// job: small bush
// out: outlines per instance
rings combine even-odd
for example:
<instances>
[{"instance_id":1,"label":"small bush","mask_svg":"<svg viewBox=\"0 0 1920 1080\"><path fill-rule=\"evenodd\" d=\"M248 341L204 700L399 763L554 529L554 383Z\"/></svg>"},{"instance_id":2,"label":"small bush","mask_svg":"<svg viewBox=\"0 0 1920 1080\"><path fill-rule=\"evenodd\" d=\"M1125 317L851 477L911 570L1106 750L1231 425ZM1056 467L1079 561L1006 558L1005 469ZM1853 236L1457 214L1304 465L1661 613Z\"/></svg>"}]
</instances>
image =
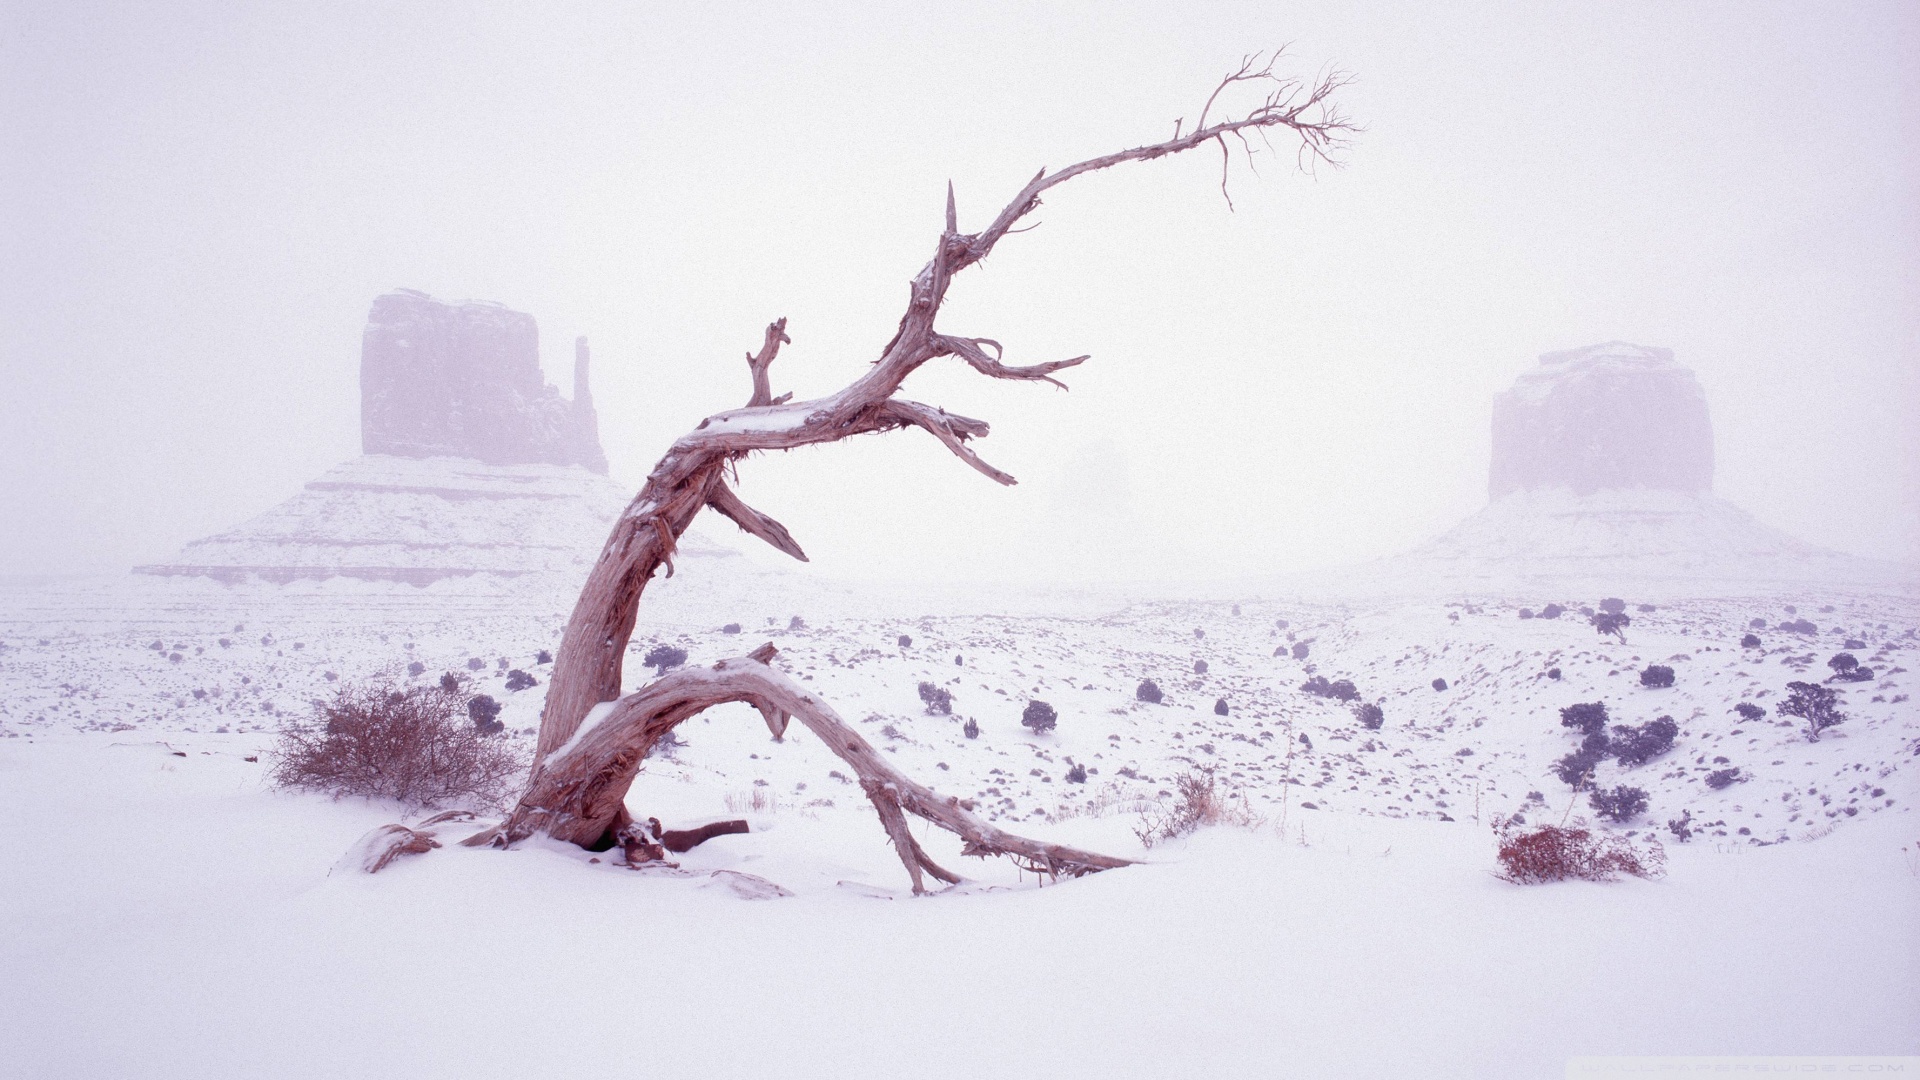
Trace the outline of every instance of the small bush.
<instances>
[{"instance_id":1,"label":"small bush","mask_svg":"<svg viewBox=\"0 0 1920 1080\"><path fill-rule=\"evenodd\" d=\"M450 693L457 693L462 689L463 681L461 677L452 671L443 673L439 680L439 686L444 690Z\"/></svg>"},{"instance_id":2,"label":"small bush","mask_svg":"<svg viewBox=\"0 0 1920 1080\"><path fill-rule=\"evenodd\" d=\"M913 639L908 635L903 634L898 636L897 641L897 646L903 649L912 647Z\"/></svg>"},{"instance_id":3,"label":"small bush","mask_svg":"<svg viewBox=\"0 0 1920 1080\"><path fill-rule=\"evenodd\" d=\"M968 739L977 739L980 733L980 729L976 721L972 718L968 718L962 729L964 736Z\"/></svg>"},{"instance_id":4,"label":"small bush","mask_svg":"<svg viewBox=\"0 0 1920 1080\"><path fill-rule=\"evenodd\" d=\"M523 670L515 668L509 671L505 683L505 688L511 692L515 692L531 688L537 685L537 680Z\"/></svg>"},{"instance_id":5,"label":"small bush","mask_svg":"<svg viewBox=\"0 0 1920 1080\"><path fill-rule=\"evenodd\" d=\"M467 662L467 666L470 671L478 671L483 669L485 665L483 660L477 657L471 657Z\"/></svg>"},{"instance_id":6,"label":"small bush","mask_svg":"<svg viewBox=\"0 0 1920 1080\"><path fill-rule=\"evenodd\" d=\"M1193 672L1197 675L1204 675L1208 670L1208 663L1204 660L1196 660L1193 665Z\"/></svg>"},{"instance_id":7,"label":"small bush","mask_svg":"<svg viewBox=\"0 0 1920 1080\"><path fill-rule=\"evenodd\" d=\"M547 650L542 649L537 652L536 659L536 665L542 665L552 663L553 659L552 654Z\"/></svg>"},{"instance_id":8,"label":"small bush","mask_svg":"<svg viewBox=\"0 0 1920 1080\"><path fill-rule=\"evenodd\" d=\"M1761 707L1751 702L1743 701L1734 705L1734 711L1745 720L1751 722L1758 721L1764 718L1766 712Z\"/></svg>"},{"instance_id":9,"label":"small bush","mask_svg":"<svg viewBox=\"0 0 1920 1080\"><path fill-rule=\"evenodd\" d=\"M1589 796L1589 804L1601 818L1618 823L1630 821L1645 811L1648 805L1647 793L1643 789L1622 785L1609 790L1603 789L1593 791Z\"/></svg>"},{"instance_id":10,"label":"small bush","mask_svg":"<svg viewBox=\"0 0 1920 1080\"><path fill-rule=\"evenodd\" d=\"M1383 726L1384 718L1383 710L1378 704L1366 703L1357 707L1354 711L1354 715L1363 728L1370 730L1378 730Z\"/></svg>"},{"instance_id":11,"label":"small bush","mask_svg":"<svg viewBox=\"0 0 1920 1080\"><path fill-rule=\"evenodd\" d=\"M735 622L726 624L721 628L721 632L726 635L737 635L743 632L742 624Z\"/></svg>"},{"instance_id":12,"label":"small bush","mask_svg":"<svg viewBox=\"0 0 1920 1080\"><path fill-rule=\"evenodd\" d=\"M1683 810L1681 817L1669 820L1667 824L1668 829L1678 842L1684 843L1688 841L1692 835L1690 810Z\"/></svg>"},{"instance_id":13,"label":"small bush","mask_svg":"<svg viewBox=\"0 0 1920 1080\"><path fill-rule=\"evenodd\" d=\"M656 644L642 659L643 665L656 669L656 677L664 676L667 670L684 664L689 656L685 650L666 644Z\"/></svg>"},{"instance_id":14,"label":"small bush","mask_svg":"<svg viewBox=\"0 0 1920 1080\"><path fill-rule=\"evenodd\" d=\"M1435 678L1431 684L1432 689L1439 693L1449 689L1449 685L1446 679L1442 678Z\"/></svg>"},{"instance_id":15,"label":"small bush","mask_svg":"<svg viewBox=\"0 0 1920 1080\"><path fill-rule=\"evenodd\" d=\"M1765 618L1755 618L1750 620L1747 628L1754 630L1766 629L1768 624Z\"/></svg>"},{"instance_id":16,"label":"small bush","mask_svg":"<svg viewBox=\"0 0 1920 1080\"><path fill-rule=\"evenodd\" d=\"M409 663L407 669L408 675L416 677L424 673L426 669L425 664L419 661L414 661Z\"/></svg>"},{"instance_id":17,"label":"small bush","mask_svg":"<svg viewBox=\"0 0 1920 1080\"><path fill-rule=\"evenodd\" d=\"M1050 704L1037 699L1029 702L1022 715L1021 724L1038 734L1053 730L1057 725L1057 713Z\"/></svg>"},{"instance_id":18,"label":"small bush","mask_svg":"<svg viewBox=\"0 0 1920 1080\"><path fill-rule=\"evenodd\" d=\"M1604 732L1609 720L1606 705L1602 702L1572 704L1560 710L1561 726L1575 729L1590 735Z\"/></svg>"},{"instance_id":19,"label":"small bush","mask_svg":"<svg viewBox=\"0 0 1920 1080\"><path fill-rule=\"evenodd\" d=\"M1136 700L1159 705L1163 700L1163 693L1152 679L1142 680L1136 690Z\"/></svg>"},{"instance_id":20,"label":"small bush","mask_svg":"<svg viewBox=\"0 0 1920 1080\"><path fill-rule=\"evenodd\" d=\"M1626 607L1624 600L1617 598L1605 598L1600 601L1598 607L1601 612L1617 614L1625 611Z\"/></svg>"},{"instance_id":21,"label":"small bush","mask_svg":"<svg viewBox=\"0 0 1920 1080\"><path fill-rule=\"evenodd\" d=\"M1082 784L1087 783L1087 772L1084 766L1076 763L1071 766L1064 775L1064 782Z\"/></svg>"},{"instance_id":22,"label":"small bush","mask_svg":"<svg viewBox=\"0 0 1920 1080\"><path fill-rule=\"evenodd\" d=\"M1592 833L1585 829L1546 825L1530 831L1499 833L1498 859L1502 867L1501 879L1518 884L1539 884L1570 879L1606 882L1621 873L1643 878L1656 878L1664 874L1664 850L1653 840L1642 850L1624 838Z\"/></svg>"},{"instance_id":23,"label":"small bush","mask_svg":"<svg viewBox=\"0 0 1920 1080\"><path fill-rule=\"evenodd\" d=\"M1636 767L1669 751L1672 747L1678 732L1677 724L1672 717L1663 715L1654 720L1635 727L1619 725L1612 728L1614 737L1608 748L1619 764L1625 767Z\"/></svg>"},{"instance_id":24,"label":"small bush","mask_svg":"<svg viewBox=\"0 0 1920 1080\"><path fill-rule=\"evenodd\" d=\"M1550 603L1543 608L1537 617L1550 620L1557 619L1564 613L1566 609L1560 605L1554 603Z\"/></svg>"},{"instance_id":25,"label":"small bush","mask_svg":"<svg viewBox=\"0 0 1920 1080\"><path fill-rule=\"evenodd\" d=\"M1641 672L1639 677L1641 685L1648 688L1667 688L1672 686L1674 682L1674 672L1672 668L1662 665L1650 665Z\"/></svg>"},{"instance_id":26,"label":"small bush","mask_svg":"<svg viewBox=\"0 0 1920 1080\"><path fill-rule=\"evenodd\" d=\"M1621 612L1601 612L1591 617L1591 623L1599 634L1604 635L1610 634L1615 636L1624 644L1624 629L1631 624L1631 617Z\"/></svg>"},{"instance_id":27,"label":"small bush","mask_svg":"<svg viewBox=\"0 0 1920 1080\"><path fill-rule=\"evenodd\" d=\"M485 810L500 805L526 767L507 742L485 738L470 724L459 722L464 702L437 686L400 689L387 683L342 686L331 700L316 706L313 723L284 730L275 749L271 777L277 785L349 796L388 798L416 808L462 805Z\"/></svg>"},{"instance_id":28,"label":"small bush","mask_svg":"<svg viewBox=\"0 0 1920 1080\"><path fill-rule=\"evenodd\" d=\"M1330 681L1323 676L1316 675L1309 678L1301 687L1302 691L1317 696L1344 701L1357 701L1360 696L1352 681L1345 679Z\"/></svg>"},{"instance_id":29,"label":"small bush","mask_svg":"<svg viewBox=\"0 0 1920 1080\"><path fill-rule=\"evenodd\" d=\"M1821 732L1845 722L1848 718L1837 708L1837 692L1821 685L1796 681L1788 683L1789 696L1775 707L1780 715L1801 718L1806 724L1808 742L1818 742Z\"/></svg>"},{"instance_id":30,"label":"small bush","mask_svg":"<svg viewBox=\"0 0 1920 1080\"><path fill-rule=\"evenodd\" d=\"M1229 706L1226 698L1217 698L1214 704L1214 714L1220 716L1228 716L1230 712Z\"/></svg>"},{"instance_id":31,"label":"small bush","mask_svg":"<svg viewBox=\"0 0 1920 1080\"><path fill-rule=\"evenodd\" d=\"M1748 633L1743 636L1740 642L1741 648L1757 648L1762 647L1762 642L1760 638L1752 633Z\"/></svg>"},{"instance_id":32,"label":"small bush","mask_svg":"<svg viewBox=\"0 0 1920 1080\"><path fill-rule=\"evenodd\" d=\"M1855 638L1847 638L1843 643L1843 648L1850 650L1863 650L1867 648L1867 643L1863 640Z\"/></svg>"},{"instance_id":33,"label":"small bush","mask_svg":"<svg viewBox=\"0 0 1920 1080\"><path fill-rule=\"evenodd\" d=\"M1808 620L1799 619L1791 621L1783 621L1775 628L1780 631L1809 635L1818 633L1818 627Z\"/></svg>"},{"instance_id":34,"label":"small bush","mask_svg":"<svg viewBox=\"0 0 1920 1080\"><path fill-rule=\"evenodd\" d=\"M1705 782L1710 789L1717 790L1722 790L1737 782L1744 782L1747 778L1737 766L1724 769L1716 770L1709 774Z\"/></svg>"},{"instance_id":35,"label":"small bush","mask_svg":"<svg viewBox=\"0 0 1920 1080\"><path fill-rule=\"evenodd\" d=\"M1221 824L1254 825L1258 820L1244 800L1237 803L1217 790L1212 773L1189 771L1175 779L1176 795L1172 805L1159 805L1143 814L1134 831L1144 847L1189 835L1202 827Z\"/></svg>"},{"instance_id":36,"label":"small bush","mask_svg":"<svg viewBox=\"0 0 1920 1080\"><path fill-rule=\"evenodd\" d=\"M1518 613L1518 617L1523 620L1531 620L1536 617L1534 611L1529 608L1521 608Z\"/></svg>"},{"instance_id":37,"label":"small bush","mask_svg":"<svg viewBox=\"0 0 1920 1080\"><path fill-rule=\"evenodd\" d=\"M1827 664L1834 673L1828 681L1851 682L1865 682L1873 680L1875 676L1873 669L1860 666L1856 658L1849 653L1843 652L1831 657Z\"/></svg>"},{"instance_id":38,"label":"small bush","mask_svg":"<svg viewBox=\"0 0 1920 1080\"><path fill-rule=\"evenodd\" d=\"M1548 669L1546 673L1549 679L1557 681L1561 679L1562 675L1561 669L1557 666Z\"/></svg>"},{"instance_id":39,"label":"small bush","mask_svg":"<svg viewBox=\"0 0 1920 1080\"><path fill-rule=\"evenodd\" d=\"M1657 610L1655 605L1645 603L1637 605L1636 610L1641 613L1651 613Z\"/></svg>"},{"instance_id":40,"label":"small bush","mask_svg":"<svg viewBox=\"0 0 1920 1080\"><path fill-rule=\"evenodd\" d=\"M918 684L918 695L924 704L929 715L951 715L952 693L945 688L923 681Z\"/></svg>"},{"instance_id":41,"label":"small bush","mask_svg":"<svg viewBox=\"0 0 1920 1080\"><path fill-rule=\"evenodd\" d=\"M1309 647L1307 642L1296 642L1291 649L1291 655L1296 660L1305 660L1309 655Z\"/></svg>"},{"instance_id":42,"label":"small bush","mask_svg":"<svg viewBox=\"0 0 1920 1080\"><path fill-rule=\"evenodd\" d=\"M808 626L801 616L795 615L791 617L788 627L788 631L804 631Z\"/></svg>"},{"instance_id":43,"label":"small bush","mask_svg":"<svg viewBox=\"0 0 1920 1080\"><path fill-rule=\"evenodd\" d=\"M1607 742L1604 735L1590 735L1585 737L1581 747L1556 761L1551 769L1558 778L1572 789L1578 791L1591 785L1594 771L1606 755Z\"/></svg>"},{"instance_id":44,"label":"small bush","mask_svg":"<svg viewBox=\"0 0 1920 1080\"><path fill-rule=\"evenodd\" d=\"M490 696L485 694L472 697L466 703L466 711L475 731L483 735L492 735L501 733L505 727L497 718L502 710L500 703Z\"/></svg>"},{"instance_id":45,"label":"small bush","mask_svg":"<svg viewBox=\"0 0 1920 1080\"><path fill-rule=\"evenodd\" d=\"M1594 771L1600 762L1611 754L1612 744L1606 733L1608 717L1604 702L1574 704L1561 710L1561 725L1582 732L1581 747L1557 761L1552 768L1556 776L1573 789L1580 790L1591 784Z\"/></svg>"}]
</instances>

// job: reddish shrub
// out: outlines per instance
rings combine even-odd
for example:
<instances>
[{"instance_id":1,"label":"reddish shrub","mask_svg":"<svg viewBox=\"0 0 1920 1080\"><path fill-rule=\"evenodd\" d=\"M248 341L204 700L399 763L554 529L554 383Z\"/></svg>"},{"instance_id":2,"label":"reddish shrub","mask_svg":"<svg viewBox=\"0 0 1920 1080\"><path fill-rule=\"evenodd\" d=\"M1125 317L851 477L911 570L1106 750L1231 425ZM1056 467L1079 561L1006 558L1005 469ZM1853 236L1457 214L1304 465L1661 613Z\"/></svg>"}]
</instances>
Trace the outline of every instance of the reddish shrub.
<instances>
[{"instance_id":1,"label":"reddish shrub","mask_svg":"<svg viewBox=\"0 0 1920 1080\"><path fill-rule=\"evenodd\" d=\"M1529 831L1500 830L1498 856L1502 869L1498 876L1515 884L1536 884L1569 879L1596 881L1612 880L1615 874L1623 873L1642 878L1658 878L1665 873L1665 853L1659 842L1649 839L1643 849L1623 837L1593 833L1586 829L1545 825Z\"/></svg>"},{"instance_id":2,"label":"reddish shrub","mask_svg":"<svg viewBox=\"0 0 1920 1080\"><path fill-rule=\"evenodd\" d=\"M319 704L312 724L290 727L282 732L271 775L275 784L331 793L393 799L412 806L432 807L452 805L491 808L503 801L524 773L525 763L509 743L484 735L468 718L465 697L436 685L405 688L378 684L341 686L332 701Z\"/></svg>"}]
</instances>

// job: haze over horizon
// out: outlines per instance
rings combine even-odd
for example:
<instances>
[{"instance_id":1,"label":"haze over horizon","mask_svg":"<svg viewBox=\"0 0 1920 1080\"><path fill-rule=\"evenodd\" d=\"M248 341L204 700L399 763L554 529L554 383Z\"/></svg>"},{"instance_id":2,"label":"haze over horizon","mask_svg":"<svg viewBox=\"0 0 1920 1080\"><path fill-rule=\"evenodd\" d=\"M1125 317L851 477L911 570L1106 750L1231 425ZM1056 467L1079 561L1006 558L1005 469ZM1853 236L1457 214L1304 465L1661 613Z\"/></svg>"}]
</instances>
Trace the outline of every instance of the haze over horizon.
<instances>
[{"instance_id":1,"label":"haze over horizon","mask_svg":"<svg viewBox=\"0 0 1920 1080\"><path fill-rule=\"evenodd\" d=\"M772 373L776 393L825 394L855 377L892 334L909 279L929 255L951 179L963 229L978 228L1033 171L1166 137L1246 51L1287 42L1302 75L1335 65L1358 76L1340 100L1364 127L1340 169L1299 174L1289 153L1233 164L1222 199L1218 156L1198 153L1076 180L1049 196L1037 232L1012 238L956 286L942 327L1005 342L1011 363L1093 354L1065 377L1073 392L990 382L953 363L916 374L906 394L993 423L979 452L1023 481L1005 490L967 469L921 432L901 432L746 463L742 494L790 527L822 573L845 577L1186 578L1283 572L1391 554L1437 534L1486 503L1490 400L1546 352L1617 339L1669 348L1704 384L1715 430L1716 493L1814 544L1867 556L1920 562L1920 306L1915 87L1920 10L1865 2L1834 9L1785 4L1627 5L1547 12L1525 5L1107 5L1040 12L986 4L915 13L857 4L772 14L750 5L657 13L587 5L558 16L502 4L425 8L15 4L0 16L0 186L8 201L0 355L11 391L0 405L0 574L125 570L265 510L359 448L359 337L373 296L397 287L496 301L538 318L547 379L566 389L575 334L593 341L595 398L614 479L634 487L672 438L747 397L744 353L780 315L794 338Z\"/></svg>"}]
</instances>

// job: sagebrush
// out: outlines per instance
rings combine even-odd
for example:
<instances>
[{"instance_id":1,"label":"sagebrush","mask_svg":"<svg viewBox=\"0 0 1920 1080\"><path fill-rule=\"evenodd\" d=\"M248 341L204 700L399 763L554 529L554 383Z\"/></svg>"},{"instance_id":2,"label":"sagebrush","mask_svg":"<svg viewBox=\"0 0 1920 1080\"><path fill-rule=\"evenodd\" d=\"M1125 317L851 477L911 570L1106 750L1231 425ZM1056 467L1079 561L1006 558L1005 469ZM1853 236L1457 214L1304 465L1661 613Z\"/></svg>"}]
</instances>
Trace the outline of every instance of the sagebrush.
<instances>
[{"instance_id":1,"label":"sagebrush","mask_svg":"<svg viewBox=\"0 0 1920 1080\"><path fill-rule=\"evenodd\" d=\"M482 732L469 717L465 695L438 685L406 687L380 682L342 686L330 701L318 703L311 723L285 728L273 753L272 781L279 786L326 792L333 795L386 798L419 808L459 807L490 809L500 806L515 789L528 764L510 743Z\"/></svg>"},{"instance_id":2,"label":"sagebrush","mask_svg":"<svg viewBox=\"0 0 1920 1080\"><path fill-rule=\"evenodd\" d=\"M1160 803L1143 812L1135 831L1143 846L1150 847L1161 842L1187 836L1204 826L1223 824L1250 826L1258 824L1259 820L1245 800L1236 800L1218 790L1211 772L1189 771L1175 779L1176 794L1172 803Z\"/></svg>"},{"instance_id":3,"label":"sagebrush","mask_svg":"<svg viewBox=\"0 0 1920 1080\"><path fill-rule=\"evenodd\" d=\"M1498 832L1499 878L1517 884L1539 884L1570 879L1606 882L1621 873L1643 878L1657 878L1665 873L1665 853L1659 842L1649 839L1642 847L1623 837L1593 832L1585 828L1545 825L1526 831L1503 830Z\"/></svg>"}]
</instances>

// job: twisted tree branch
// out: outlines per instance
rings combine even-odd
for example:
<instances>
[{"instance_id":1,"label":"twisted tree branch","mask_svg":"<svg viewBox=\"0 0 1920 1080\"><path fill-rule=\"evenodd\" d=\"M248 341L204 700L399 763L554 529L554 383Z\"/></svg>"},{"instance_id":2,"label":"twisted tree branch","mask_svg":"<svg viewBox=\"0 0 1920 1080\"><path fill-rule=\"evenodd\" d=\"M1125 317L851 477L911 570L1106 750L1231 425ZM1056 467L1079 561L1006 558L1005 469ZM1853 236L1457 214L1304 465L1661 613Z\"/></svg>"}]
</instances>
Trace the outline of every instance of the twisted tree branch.
<instances>
[{"instance_id":1,"label":"twisted tree branch","mask_svg":"<svg viewBox=\"0 0 1920 1080\"><path fill-rule=\"evenodd\" d=\"M748 406L753 407L764 406L781 403L791 397L790 393L777 399L771 393L768 371L779 350L780 345L792 341L785 333L786 320L783 316L767 327L763 346L758 354L747 354L747 362L750 369L753 387Z\"/></svg>"},{"instance_id":2,"label":"twisted tree branch","mask_svg":"<svg viewBox=\"0 0 1920 1080\"><path fill-rule=\"evenodd\" d=\"M1086 356L1025 366L1006 365L998 341L940 334L933 326L954 277L984 259L1039 206L1044 193L1075 177L1131 161L1152 160L1217 142L1230 165L1229 134L1251 155L1246 133L1291 132L1298 142L1297 161L1303 166L1333 158L1356 128L1331 100L1350 78L1336 71L1308 82L1275 74L1278 52L1250 55L1212 91L1191 130L1177 121L1172 139L1081 161L1051 173L1043 168L978 233L961 234L952 184L948 186L943 225L932 256L910 283L906 311L878 359L847 386L825 397L800 402L772 395L769 371L787 337L785 318L768 325L760 352L748 356L752 390L747 407L711 415L670 447L612 531L577 600L549 684L528 794L498 837L506 843L537 830L585 844L614 838L630 851L657 851L653 838L635 830L621 803L645 747L671 726L722 700L748 700L758 707L777 737L790 715L802 718L851 763L860 758L864 787L919 888L921 872L952 880L918 850L899 815L912 811L964 836L969 854L1007 854L1044 873L1083 873L1124 862L1008 836L976 820L955 800L943 800L884 766L824 705L767 669L763 658L722 662L710 674L676 673L622 699L623 662L645 586L663 566L670 574L676 541L702 509L710 506L781 551L806 558L783 526L747 506L723 479L734 463L756 451L783 450L910 426L925 429L969 466L1003 485L1015 478L985 462L966 443L988 434L988 424L894 396L908 376L929 360L953 355L990 378L1060 384L1053 374L1086 361ZM1241 116L1208 123L1216 104L1240 84L1266 84L1269 93Z\"/></svg>"},{"instance_id":3,"label":"twisted tree branch","mask_svg":"<svg viewBox=\"0 0 1920 1080\"><path fill-rule=\"evenodd\" d=\"M923 872L952 884L962 879L934 863L913 839L903 816L909 812L962 837L964 854L975 856L1005 855L1052 877L1071 877L1130 864L1124 860L1006 833L975 816L972 801L940 794L906 776L824 702L768 665L776 650L768 643L749 656L724 660L708 668L677 669L599 711L565 744L536 766L530 787L508 819L464 841L471 845L507 846L537 832L596 849L622 845L633 859L662 857L645 847L654 837L641 831L623 803L646 753L674 727L718 704L743 701L756 707L778 738L790 717L798 720L853 769L919 892L924 891Z\"/></svg>"}]
</instances>

